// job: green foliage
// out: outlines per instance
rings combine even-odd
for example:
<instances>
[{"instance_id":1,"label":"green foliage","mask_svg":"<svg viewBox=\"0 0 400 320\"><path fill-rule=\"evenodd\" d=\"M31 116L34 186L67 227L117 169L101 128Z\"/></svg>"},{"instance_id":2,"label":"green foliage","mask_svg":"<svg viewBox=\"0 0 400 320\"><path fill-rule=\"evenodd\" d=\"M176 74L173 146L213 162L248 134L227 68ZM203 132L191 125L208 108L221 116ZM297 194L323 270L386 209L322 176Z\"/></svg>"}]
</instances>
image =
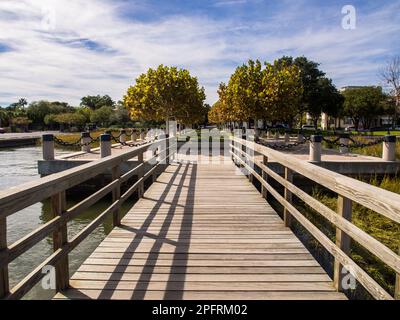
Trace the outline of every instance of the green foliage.
<instances>
[{"instance_id":1,"label":"green foliage","mask_svg":"<svg viewBox=\"0 0 400 320\"><path fill-rule=\"evenodd\" d=\"M10 119L10 115L5 109L1 108L0 109L0 127L5 127L9 125Z\"/></svg>"},{"instance_id":2,"label":"green foliage","mask_svg":"<svg viewBox=\"0 0 400 320\"><path fill-rule=\"evenodd\" d=\"M293 65L288 65L284 62L275 61L274 64L264 63L264 66L258 61L249 60L248 63L238 67L229 79L228 85L220 84L219 91L219 100L213 107L209 113L209 120L215 123L221 123L225 121L248 121L250 118L255 119L265 119L271 121L284 121L292 124L293 119L298 113L301 98L303 91L299 70L297 66Z\"/></svg>"},{"instance_id":3,"label":"green foliage","mask_svg":"<svg viewBox=\"0 0 400 320\"><path fill-rule=\"evenodd\" d=\"M89 108L92 110L96 110L101 108L105 106L108 107L112 108L115 106L115 102L112 100L110 96L106 95L103 96L99 95L93 96L87 95L89 96L82 97L81 100L80 106Z\"/></svg>"},{"instance_id":4,"label":"green foliage","mask_svg":"<svg viewBox=\"0 0 400 320\"><path fill-rule=\"evenodd\" d=\"M343 105L343 98L336 88L332 83L332 80L326 77L324 72L319 69L319 64L309 60L305 56L294 58L284 56L276 63L286 65L296 65L300 70L301 80L303 87L303 91L299 113L307 112L313 117L315 126L317 127L317 122L322 112L326 113L331 116L340 116Z\"/></svg>"},{"instance_id":5,"label":"green foliage","mask_svg":"<svg viewBox=\"0 0 400 320\"><path fill-rule=\"evenodd\" d=\"M375 116L384 114L390 111L390 103L388 103L388 98L383 92L381 87L377 87L369 86L371 87L352 88L348 89L343 92L344 102L343 114L352 118L354 124L357 130L361 121L364 128L370 128L371 126L372 120Z\"/></svg>"},{"instance_id":6,"label":"green foliage","mask_svg":"<svg viewBox=\"0 0 400 320\"><path fill-rule=\"evenodd\" d=\"M125 106L129 109L132 120L143 120L164 121L168 119L174 119L179 122L188 124L192 123L196 123L203 120L206 112L204 104L205 97L204 88L200 88L196 77L192 77L188 70L160 65L157 69L150 68L145 74L141 74L136 80L135 85L129 87L123 100Z\"/></svg>"},{"instance_id":7,"label":"green foliage","mask_svg":"<svg viewBox=\"0 0 400 320\"><path fill-rule=\"evenodd\" d=\"M120 100L117 104L116 109L114 110L112 116L111 114L110 122L117 125L123 125L123 126L129 122L130 122L130 117L129 112L125 107L121 101Z\"/></svg>"},{"instance_id":8,"label":"green foliage","mask_svg":"<svg viewBox=\"0 0 400 320\"><path fill-rule=\"evenodd\" d=\"M90 116L90 121L93 123L95 123L104 127L108 126L109 125L111 121L111 117L113 113L112 107L104 106L92 112Z\"/></svg>"},{"instance_id":9,"label":"green foliage","mask_svg":"<svg viewBox=\"0 0 400 320\"><path fill-rule=\"evenodd\" d=\"M31 103L26 110L27 117L30 119L35 126L43 126L47 124L45 121L45 116L53 114L55 115L63 113L70 113L74 112L74 108L65 102L59 102L57 101L51 102L43 100Z\"/></svg>"},{"instance_id":10,"label":"green foliage","mask_svg":"<svg viewBox=\"0 0 400 320\"><path fill-rule=\"evenodd\" d=\"M54 116L53 120L57 123L70 126L81 126L85 124L85 120L86 120L84 116L78 113L62 113Z\"/></svg>"}]
</instances>

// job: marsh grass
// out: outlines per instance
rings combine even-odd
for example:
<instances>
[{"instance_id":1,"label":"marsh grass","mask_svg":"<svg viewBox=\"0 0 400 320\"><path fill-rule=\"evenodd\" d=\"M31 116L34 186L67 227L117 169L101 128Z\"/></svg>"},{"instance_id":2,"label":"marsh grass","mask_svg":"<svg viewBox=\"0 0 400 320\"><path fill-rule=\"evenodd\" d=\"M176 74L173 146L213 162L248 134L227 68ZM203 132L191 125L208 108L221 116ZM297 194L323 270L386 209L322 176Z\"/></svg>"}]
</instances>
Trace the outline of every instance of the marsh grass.
<instances>
[{"instance_id":1,"label":"marsh grass","mask_svg":"<svg viewBox=\"0 0 400 320\"><path fill-rule=\"evenodd\" d=\"M65 142L69 143L73 143L77 142L80 138L81 137L81 133L72 133L68 134L56 135L57 138ZM63 146L56 143L55 142L55 147L61 149L74 151L78 151L82 148L79 146ZM99 130L91 131L90 134L93 139L95 139L104 133L105 129L101 130ZM95 142L91 144L91 148L96 148L100 146L99 142ZM115 136L119 134L119 130L111 130L113 135L115 135Z\"/></svg>"}]
</instances>

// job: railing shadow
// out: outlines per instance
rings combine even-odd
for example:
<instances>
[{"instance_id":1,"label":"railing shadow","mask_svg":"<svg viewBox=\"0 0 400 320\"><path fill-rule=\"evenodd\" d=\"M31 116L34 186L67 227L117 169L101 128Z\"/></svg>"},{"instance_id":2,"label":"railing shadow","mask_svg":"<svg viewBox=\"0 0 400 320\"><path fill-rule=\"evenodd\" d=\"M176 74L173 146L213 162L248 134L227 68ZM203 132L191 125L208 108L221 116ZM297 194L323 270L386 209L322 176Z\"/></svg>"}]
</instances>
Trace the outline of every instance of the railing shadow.
<instances>
[{"instance_id":1,"label":"railing shadow","mask_svg":"<svg viewBox=\"0 0 400 320\"><path fill-rule=\"evenodd\" d=\"M178 204L183 188L185 179L188 174L190 165L186 164L181 179L178 183L177 189L172 200L164 221L158 235L159 238L156 240L151 249L148 257L142 269L146 269L146 273L142 272L132 295L132 299L137 300L142 300L145 296L155 267L159 256L161 248L164 243L164 238L166 238L170 227L173 223L173 219L175 214L175 210ZM181 253L181 246L180 242L182 235L182 230L181 230L175 250L174 257L172 261L171 272L173 273L174 266L178 257L177 252ZM186 253L183 261L187 261L187 248L183 246L183 253ZM185 208L184 210L182 224L185 219ZM190 181L193 179L193 173L192 171ZM167 290L169 286L170 281L167 282ZM171 274L169 280L171 279ZM190 225L191 227L191 220Z\"/></svg>"},{"instance_id":2,"label":"railing shadow","mask_svg":"<svg viewBox=\"0 0 400 320\"><path fill-rule=\"evenodd\" d=\"M167 197L174 181L177 177L183 165L179 164L178 167L171 177L170 181L165 188L157 202L150 211L148 216L138 231L140 233L135 235L130 244L126 249L119 261L115 266L112 276L105 284L98 298L101 299L111 299L114 292L113 288L116 288L119 282L122 278L129 265L122 262L125 260L131 260L142 241L145 237L144 233L147 232L158 212L159 208ZM163 244L162 235L166 235L162 228L160 231L159 237L153 247L147 260L148 262L154 251L158 254L157 247ZM142 272L141 277L137 282L144 281L145 273ZM140 299L140 297L134 297L137 290L135 290L132 299ZM152 266L148 263L142 268L144 269L148 266ZM185 173L181 179L183 185ZM179 196L179 189L178 189L175 196ZM121 228L127 227L122 224ZM186 167L185 172L189 169ZM147 275L151 276L151 272Z\"/></svg>"}]
</instances>

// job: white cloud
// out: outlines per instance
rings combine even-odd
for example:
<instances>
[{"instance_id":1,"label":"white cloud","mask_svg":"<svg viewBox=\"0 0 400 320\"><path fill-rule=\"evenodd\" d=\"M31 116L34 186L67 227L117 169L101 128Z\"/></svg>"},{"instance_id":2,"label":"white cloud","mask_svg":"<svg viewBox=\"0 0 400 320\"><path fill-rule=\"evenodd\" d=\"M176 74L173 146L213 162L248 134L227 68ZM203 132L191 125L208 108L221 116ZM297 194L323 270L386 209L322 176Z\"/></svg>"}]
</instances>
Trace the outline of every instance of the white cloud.
<instances>
[{"instance_id":1,"label":"white cloud","mask_svg":"<svg viewBox=\"0 0 400 320\"><path fill-rule=\"evenodd\" d=\"M50 99L67 101L77 105L81 97L88 94L108 94L119 100L137 75L158 64L175 65L187 68L205 85L209 103L217 99L216 89L220 81L226 81L236 65L250 58L273 59L285 54L305 55L322 63L322 68L340 85L363 83L377 83L376 73L380 66L376 59L393 53L400 28L394 17L400 8L399 1L376 12L361 17L356 31L347 31L340 28L340 7L332 14L334 23L315 27L315 22L321 20L321 12L316 12L314 22L311 9L300 11L298 6L282 12L277 12L260 21L241 21L234 18L215 19L202 15L191 14L165 17L159 20L143 21L121 17L127 3L107 0L51 0L22 1L2 0L0 4L0 42L14 49L0 54L0 102L10 102L25 96L29 100ZM141 9L141 2L129 3L130 12ZM50 17L43 23L43 16L49 13ZM292 19L296 19L296 25L291 24ZM55 20L50 16L53 12Z\"/></svg>"}]
</instances>

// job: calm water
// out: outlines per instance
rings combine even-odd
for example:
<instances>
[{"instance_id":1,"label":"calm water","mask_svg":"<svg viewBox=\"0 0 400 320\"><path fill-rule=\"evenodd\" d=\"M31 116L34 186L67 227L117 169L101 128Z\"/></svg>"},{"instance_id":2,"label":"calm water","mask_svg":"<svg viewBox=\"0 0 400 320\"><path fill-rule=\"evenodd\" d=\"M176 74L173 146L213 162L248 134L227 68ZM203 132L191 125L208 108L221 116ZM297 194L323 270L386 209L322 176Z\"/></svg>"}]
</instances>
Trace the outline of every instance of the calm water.
<instances>
[{"instance_id":1,"label":"calm water","mask_svg":"<svg viewBox=\"0 0 400 320\"><path fill-rule=\"evenodd\" d=\"M40 178L37 172L37 161L42 158L41 147L33 147L9 149L0 149L0 191L35 179ZM12 215L7 218L8 236L8 243L11 244L39 226L51 219L50 204L50 200L33 205ZM50 237L43 240L31 249L21 256L13 261L9 266L10 280L10 287L12 287L20 281L49 256L52 252L52 239ZM71 276L82 263L111 230L111 220L107 220L99 227L69 255L70 274ZM110 200L106 200L100 202L82 214L76 219L68 223L68 234L70 238L81 230L99 214L110 205ZM42 289L41 282L25 296L25 299L50 299L54 295L55 291ZM69 207L82 200L75 196L68 195L67 200L67 206ZM134 202L130 202L125 204L123 211L126 211ZM57 150L56 155L68 153L72 151L63 151Z\"/></svg>"}]
</instances>

